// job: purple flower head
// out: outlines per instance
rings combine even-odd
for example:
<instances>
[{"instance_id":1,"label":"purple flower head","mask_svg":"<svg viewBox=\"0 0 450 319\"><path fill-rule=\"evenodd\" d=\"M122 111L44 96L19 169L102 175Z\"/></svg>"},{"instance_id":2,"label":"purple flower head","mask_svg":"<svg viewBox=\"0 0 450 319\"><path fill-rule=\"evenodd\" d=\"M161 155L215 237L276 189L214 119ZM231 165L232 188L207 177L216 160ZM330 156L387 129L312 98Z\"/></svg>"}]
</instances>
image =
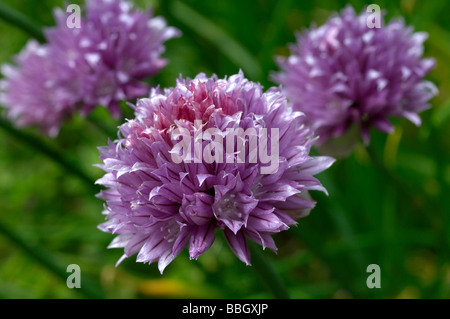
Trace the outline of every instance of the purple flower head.
<instances>
[{"instance_id":1,"label":"purple flower head","mask_svg":"<svg viewBox=\"0 0 450 319\"><path fill-rule=\"evenodd\" d=\"M305 112L309 124L320 137L319 143L341 136L354 125L358 126L365 143L369 144L371 126L383 132L392 132L393 128L387 117L393 116L406 118L419 126L421 121L417 113L429 108L428 101L438 92L434 84L423 80L424 76L435 66L435 60L428 58L422 60L423 44L427 37L426 33L419 32L413 33L412 27L406 27L403 19L394 20L387 24L382 23L381 28L368 28L369 13L364 12L357 16L350 5L339 15L334 15L323 26L305 31L297 36L297 43L291 46L291 54L287 59L280 58L278 62L282 71L273 77L276 82L283 85L287 96L292 102L294 110Z\"/></svg>"},{"instance_id":2,"label":"purple flower head","mask_svg":"<svg viewBox=\"0 0 450 319\"><path fill-rule=\"evenodd\" d=\"M107 221L98 227L103 231L118 234L109 247L124 248L124 255L118 262L137 253L137 262L149 263L158 261L160 272L188 245L191 259L196 259L213 244L216 229L223 231L231 249L245 264L251 264L246 238L275 251L276 247L271 235L287 229L296 223L295 219L307 215L314 204L308 195L307 190L325 190L314 175L328 168L334 160L328 157L309 157L309 150L314 140L309 129L301 125L303 113L292 112L279 88L272 88L264 93L260 85L249 81L241 73L220 80L215 76L209 78L202 74L193 79L179 79L174 88L164 90L153 89L149 98L139 100L136 109L136 117L120 127L121 138L100 149L103 164L98 165L107 173L96 182L106 187L99 196L106 201L105 212ZM271 158L277 158L276 168L264 173L260 173L272 164L260 155L271 149ZM264 140L259 133L265 130L268 134ZM253 138L259 138L257 144L252 144Z\"/></svg>"},{"instance_id":3,"label":"purple flower head","mask_svg":"<svg viewBox=\"0 0 450 319\"><path fill-rule=\"evenodd\" d=\"M168 62L160 57L164 50L163 42L178 35L179 30L167 26L165 20L160 17L154 17L150 11L144 12L133 9L131 4L122 0L86 0L86 15L81 21L81 28L70 28L67 23L68 15L60 9L55 10L56 26L45 31L47 44L39 46L31 42L17 60L18 67L6 66L3 103L7 108L11 117L20 125L37 125L43 128L44 132L53 136L57 134L63 118L72 114L76 110L81 110L84 115L99 105L107 106L113 115L118 116L120 112L119 101L146 96L150 90L149 85L142 81L160 71ZM42 114L49 117L43 119Z\"/></svg>"}]
</instances>

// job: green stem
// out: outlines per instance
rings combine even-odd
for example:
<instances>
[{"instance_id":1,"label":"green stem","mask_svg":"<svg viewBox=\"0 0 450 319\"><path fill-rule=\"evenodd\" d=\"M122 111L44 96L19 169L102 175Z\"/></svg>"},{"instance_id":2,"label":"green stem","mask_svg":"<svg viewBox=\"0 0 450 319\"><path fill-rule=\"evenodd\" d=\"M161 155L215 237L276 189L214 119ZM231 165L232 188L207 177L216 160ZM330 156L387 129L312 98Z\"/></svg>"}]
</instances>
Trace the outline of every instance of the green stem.
<instances>
[{"instance_id":1,"label":"green stem","mask_svg":"<svg viewBox=\"0 0 450 319\"><path fill-rule=\"evenodd\" d=\"M32 22L25 16L19 12L0 2L0 18L14 26L24 31L42 43L46 42L45 37L40 27L37 26Z\"/></svg>"},{"instance_id":2,"label":"green stem","mask_svg":"<svg viewBox=\"0 0 450 319\"><path fill-rule=\"evenodd\" d=\"M8 122L1 118L0 119L0 128L1 128L13 136L18 140L33 148L46 156L51 159L65 169L70 173L77 177L82 181L93 191L98 192L100 187L94 184L93 179L78 166L75 161L71 160L64 156L58 151L43 140L29 133L19 130L15 128Z\"/></svg>"},{"instance_id":3,"label":"green stem","mask_svg":"<svg viewBox=\"0 0 450 319\"><path fill-rule=\"evenodd\" d=\"M275 298L280 299L290 299L289 293L282 280L278 274L272 266L266 259L261 252L259 247L256 247L254 243L249 243L249 247L251 252L252 260L252 267L260 278L271 292Z\"/></svg>"},{"instance_id":4,"label":"green stem","mask_svg":"<svg viewBox=\"0 0 450 319\"><path fill-rule=\"evenodd\" d=\"M2 234L29 256L31 257L45 267L45 268L65 282L70 274L67 272L63 262L55 257L51 252L46 250L39 246L35 245L31 245L28 241L21 237L14 231L7 226L0 220L0 233ZM81 283L81 288L75 289L88 298L95 299L100 299L104 298L104 294L99 286L96 285L88 279L83 277Z\"/></svg>"}]
</instances>

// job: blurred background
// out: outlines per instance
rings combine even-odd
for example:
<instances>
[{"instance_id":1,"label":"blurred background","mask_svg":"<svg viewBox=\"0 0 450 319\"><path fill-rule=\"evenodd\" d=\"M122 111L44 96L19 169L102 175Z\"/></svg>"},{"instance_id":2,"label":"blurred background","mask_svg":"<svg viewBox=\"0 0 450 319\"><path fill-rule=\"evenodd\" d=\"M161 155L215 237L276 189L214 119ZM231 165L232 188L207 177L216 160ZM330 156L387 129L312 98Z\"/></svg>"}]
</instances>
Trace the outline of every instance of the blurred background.
<instances>
[{"instance_id":1,"label":"blurred background","mask_svg":"<svg viewBox=\"0 0 450 319\"><path fill-rule=\"evenodd\" d=\"M298 226L275 236L279 254L264 250L264 256L281 276L293 298L450 298L450 292L450 26L450 1L376 1L387 13L387 19L402 16L415 30L429 32L424 55L437 59L437 66L427 77L439 87L440 94L432 100L432 108L420 114L424 123L419 129L406 120L394 119L395 133L388 135L372 131L370 152L360 145L348 158L338 160L330 169L318 176L329 192L329 197L317 192L310 193L318 203L310 216L299 221ZM251 267L247 267L234 256L221 235L207 252L196 261L190 261L186 250L160 276L156 265L137 264L134 257L128 258L116 269L114 265L123 253L121 249L105 249L114 236L99 231L96 227L103 222L102 202L94 196L96 191L56 162L58 157L50 150L63 150L67 161L75 162L94 180L104 173L91 165L99 163L97 146L106 145L108 136L91 122L76 116L64 125L59 137L54 140L43 139L35 130L10 131L0 130L0 298L272 298L271 294ZM266 88L275 85L268 80L270 73L277 70L273 56L288 54L287 45L295 41L294 33L315 24L320 25L335 11L341 11L348 2L359 13L370 1L297 1L293 0L215 1L139 1L135 4L141 8L152 6L156 15L161 15L183 32L183 37L167 41L165 57L171 61L151 82L165 87L173 86L180 73L185 77L193 77L200 72L221 77L236 73L241 67L248 79L260 82ZM69 3L61 0L1 0L4 4L20 12L38 26L53 26L52 9ZM27 34L0 19L0 64L10 62L31 36ZM368 264L379 264L381 271L381 289L369 289L366 284ZM81 269L81 289L68 289L66 266L77 263ZM100 107L92 114L114 133L119 123Z\"/></svg>"}]
</instances>

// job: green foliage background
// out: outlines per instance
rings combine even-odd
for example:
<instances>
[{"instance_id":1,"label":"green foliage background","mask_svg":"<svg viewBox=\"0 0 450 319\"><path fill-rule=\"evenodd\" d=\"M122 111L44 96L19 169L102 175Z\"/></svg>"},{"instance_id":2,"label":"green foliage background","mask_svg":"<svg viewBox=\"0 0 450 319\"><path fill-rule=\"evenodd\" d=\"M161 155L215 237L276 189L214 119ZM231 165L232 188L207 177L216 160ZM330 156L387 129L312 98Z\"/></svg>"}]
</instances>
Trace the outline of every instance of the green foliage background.
<instances>
[{"instance_id":1,"label":"green foliage background","mask_svg":"<svg viewBox=\"0 0 450 319\"><path fill-rule=\"evenodd\" d=\"M311 193L318 203L310 216L299 221L299 226L274 236L279 249L278 255L266 250L263 254L280 275L293 298L450 298L450 94L450 27L449 23L450 1L376 1L387 13L387 18L402 16L415 30L429 32L425 54L436 58L437 66L428 76L439 88L440 94L432 100L432 108L422 113L423 125L419 128L405 120L394 119L396 132L389 136L373 131L370 153L360 145L348 158L339 160L319 177L329 192L329 197L317 192ZM252 267L247 267L234 256L220 235L210 250L196 261L190 261L185 251L160 276L156 265L143 265L130 258L114 268L123 251L105 249L114 236L103 233L95 227L105 219L101 212L103 203L94 197L95 191L36 148L30 147L14 134L0 129L0 224L5 226L0 234L0 298L268 298L272 297ZM173 86L180 73L185 77L193 77L200 72L222 76L236 73L241 67L249 79L270 87L269 74L277 69L272 57L288 54L287 44L295 41L294 32L325 21L330 14L345 7L346 1L243 0L201 1L152 1L138 0L137 5L143 8L152 5L156 14L164 17L183 32L183 37L168 41L165 55L171 63L150 82L164 87ZM77 116L65 124L57 140L45 140L45 144L62 151L85 170L93 180L102 176L102 171L91 165L99 163L97 147L107 143L107 135L91 122ZM52 8L67 3L61 0L1 0L23 14L39 26L53 26ZM10 62L29 39L29 35L0 19L0 63ZM69 289L66 285L68 264L80 264L82 289ZM366 285L368 264L378 264L381 268L381 289L369 289ZM92 114L114 132L118 123L103 108ZM358 12L372 2L349 1ZM37 132L29 128L26 133L36 136Z\"/></svg>"}]
</instances>

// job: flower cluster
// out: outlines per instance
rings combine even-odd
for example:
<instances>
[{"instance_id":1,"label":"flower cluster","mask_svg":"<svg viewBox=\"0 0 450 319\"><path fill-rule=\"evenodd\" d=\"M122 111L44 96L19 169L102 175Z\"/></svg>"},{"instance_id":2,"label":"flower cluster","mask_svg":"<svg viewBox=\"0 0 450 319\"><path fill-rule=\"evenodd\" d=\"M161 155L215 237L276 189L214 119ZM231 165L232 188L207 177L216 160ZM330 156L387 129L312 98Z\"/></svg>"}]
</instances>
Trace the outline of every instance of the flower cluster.
<instances>
[{"instance_id":1,"label":"flower cluster","mask_svg":"<svg viewBox=\"0 0 450 319\"><path fill-rule=\"evenodd\" d=\"M294 109L305 113L309 124L320 137L319 143L343 135L353 125L357 125L366 144L370 141L370 130L372 126L383 132L391 132L393 128L387 117L394 116L407 118L418 126L421 122L418 113L428 108L428 102L438 91L432 82L423 81L424 76L434 67L435 61L429 58L422 59L423 44L428 34L420 32L413 33L412 27L406 27L402 19L394 20L380 28L369 28L368 21L369 13L355 14L353 8L347 6L340 15L334 15L323 26L308 30L298 35L296 44L291 46L291 55L287 58L279 58L278 62L281 70L273 79L284 86L286 95L292 102Z\"/></svg>"},{"instance_id":2,"label":"flower cluster","mask_svg":"<svg viewBox=\"0 0 450 319\"><path fill-rule=\"evenodd\" d=\"M38 125L47 135L54 136L58 134L62 120L80 109L84 115L99 105L107 106L113 115L118 115L120 111L118 101L147 96L150 88L143 80L161 70L168 63L160 57L164 50L163 42L178 35L178 30L167 26L165 20L159 17L152 17L152 12L143 12L136 10L126 1L94 0L87 0L85 18L81 20L81 28L69 28L67 24L67 15L61 10L55 10L56 27L47 29L45 33L48 43L40 45L32 39L16 60L17 66L3 65L2 72L6 78L2 84L1 102L7 109L9 117L19 126Z\"/></svg>"},{"instance_id":3,"label":"flower cluster","mask_svg":"<svg viewBox=\"0 0 450 319\"><path fill-rule=\"evenodd\" d=\"M325 190L314 175L329 167L334 160L328 157L310 157L309 151L314 139L309 129L301 124L304 114L290 110L283 94L275 87L264 92L259 84L248 81L241 72L224 79L208 78L203 73L192 79L184 80L180 78L174 88L162 90L153 89L149 98L139 100L135 111L137 117L120 126L121 138L100 149L103 163L99 165L106 173L97 183L106 187L99 195L106 203L104 214L108 220L99 227L103 231L118 234L109 247L125 249L122 259L137 254L137 261L147 263L158 261L160 272L188 245L190 258L198 258L213 244L216 229L223 231L229 246L239 259L250 265L250 258L246 238L275 251L276 247L271 235L287 229L296 223L295 219L305 216L315 204L308 195L307 190ZM226 138L231 129L277 129L279 138L266 148L277 142L278 167L269 174L260 174L261 167L267 165L260 160L251 161L251 137L244 137L244 141L231 151L236 161L198 162L194 154L175 164L173 154L179 155L179 135L174 133L181 128L190 134L193 141L199 139L198 130L217 129ZM214 139L203 135L199 151L205 152Z\"/></svg>"}]
</instances>

